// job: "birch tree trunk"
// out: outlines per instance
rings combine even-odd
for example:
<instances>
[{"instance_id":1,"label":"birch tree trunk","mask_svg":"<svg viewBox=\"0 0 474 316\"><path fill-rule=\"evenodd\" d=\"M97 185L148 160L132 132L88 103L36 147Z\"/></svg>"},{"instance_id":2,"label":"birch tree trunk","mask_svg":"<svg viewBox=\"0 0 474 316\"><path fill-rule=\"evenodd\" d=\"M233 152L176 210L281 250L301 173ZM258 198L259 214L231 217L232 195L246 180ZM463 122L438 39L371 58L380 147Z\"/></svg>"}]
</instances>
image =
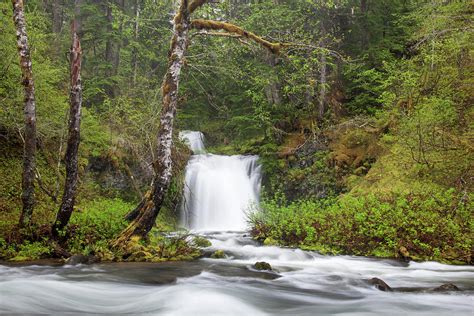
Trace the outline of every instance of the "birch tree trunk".
<instances>
[{"instance_id":1,"label":"birch tree trunk","mask_svg":"<svg viewBox=\"0 0 474 316\"><path fill-rule=\"evenodd\" d=\"M57 236L59 231L67 225L72 214L75 201L78 178L78 150L80 142L80 127L82 100L81 69L81 62L82 54L78 30L80 24L76 18L72 23L72 41L70 53L70 108L68 126L68 138L65 158L66 174L65 186L61 205L54 223L52 231L53 235ZM76 17L78 16L79 5L81 0L76 0Z\"/></svg>"},{"instance_id":2,"label":"birch tree trunk","mask_svg":"<svg viewBox=\"0 0 474 316\"><path fill-rule=\"evenodd\" d=\"M190 25L189 13L187 0L181 0L180 6L175 16L173 23L173 34L169 54L168 69L162 84L162 108L160 114L160 127L158 132L156 161L154 163L155 176L153 182L151 190L152 194L147 194L145 200L141 202L133 220L129 225L112 244L113 247L119 247L125 244L134 236L144 237L152 228L163 202L171 181L172 171L172 160L171 156L173 125L178 99L178 92L180 75L184 62L184 56L187 50Z\"/></svg>"},{"instance_id":3,"label":"birch tree trunk","mask_svg":"<svg viewBox=\"0 0 474 316\"><path fill-rule=\"evenodd\" d=\"M20 66L22 73L22 84L24 87L24 117L25 121L24 142L23 167L22 182L22 199L23 207L20 219L20 226L24 227L30 224L35 202L34 191L35 167L36 145L36 114L35 93L32 72L32 66L27 34L26 29L26 24L24 14L24 6L22 0L12 0L13 10L13 18L16 29L17 44L20 60Z\"/></svg>"}]
</instances>

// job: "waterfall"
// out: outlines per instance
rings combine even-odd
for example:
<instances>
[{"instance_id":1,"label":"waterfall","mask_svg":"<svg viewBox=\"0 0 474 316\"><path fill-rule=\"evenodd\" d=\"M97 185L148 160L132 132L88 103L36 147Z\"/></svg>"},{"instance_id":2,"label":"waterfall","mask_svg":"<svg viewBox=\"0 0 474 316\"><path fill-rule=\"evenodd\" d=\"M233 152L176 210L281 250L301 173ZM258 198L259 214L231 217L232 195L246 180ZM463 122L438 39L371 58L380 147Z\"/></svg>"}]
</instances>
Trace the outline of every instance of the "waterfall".
<instances>
[{"instance_id":1,"label":"waterfall","mask_svg":"<svg viewBox=\"0 0 474 316\"><path fill-rule=\"evenodd\" d=\"M186 142L194 154L202 154L206 152L205 150L204 141L204 136L201 132L197 131L181 131L179 135L180 139L181 139Z\"/></svg>"},{"instance_id":2,"label":"waterfall","mask_svg":"<svg viewBox=\"0 0 474 316\"><path fill-rule=\"evenodd\" d=\"M203 143L203 135L199 132L184 131L180 133L180 137L187 142L195 154L191 158L186 168L184 195L182 207L182 224L189 229L215 231L246 230L246 211L258 202L261 177L261 168L257 162L258 156L248 155L237 155L229 156L209 154L205 154L205 147Z\"/></svg>"}]
</instances>

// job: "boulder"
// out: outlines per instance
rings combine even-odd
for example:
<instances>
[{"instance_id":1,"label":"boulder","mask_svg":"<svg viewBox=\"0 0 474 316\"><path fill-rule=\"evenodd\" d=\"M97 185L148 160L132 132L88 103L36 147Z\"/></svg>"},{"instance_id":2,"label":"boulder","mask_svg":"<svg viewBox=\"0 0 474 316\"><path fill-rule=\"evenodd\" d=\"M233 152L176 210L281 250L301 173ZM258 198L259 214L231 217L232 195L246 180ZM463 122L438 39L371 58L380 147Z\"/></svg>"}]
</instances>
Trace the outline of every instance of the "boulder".
<instances>
[{"instance_id":1,"label":"boulder","mask_svg":"<svg viewBox=\"0 0 474 316\"><path fill-rule=\"evenodd\" d=\"M94 256L87 256L80 254L75 254L68 258L65 263L68 265L88 264L91 264L100 262L100 260L98 257Z\"/></svg>"},{"instance_id":2,"label":"boulder","mask_svg":"<svg viewBox=\"0 0 474 316\"><path fill-rule=\"evenodd\" d=\"M266 270L271 271L272 269L271 265L269 263L265 262L261 261L263 262L257 262L252 266L257 270Z\"/></svg>"},{"instance_id":3,"label":"boulder","mask_svg":"<svg viewBox=\"0 0 474 316\"><path fill-rule=\"evenodd\" d=\"M375 286L378 290L385 291L393 291L393 289L386 283L382 280L378 278L372 278L372 279L367 280L368 284Z\"/></svg>"},{"instance_id":4,"label":"boulder","mask_svg":"<svg viewBox=\"0 0 474 316\"><path fill-rule=\"evenodd\" d=\"M203 248L210 247L212 245L210 241L203 237L199 236L195 236L193 240L193 242L196 247Z\"/></svg>"},{"instance_id":5,"label":"boulder","mask_svg":"<svg viewBox=\"0 0 474 316\"><path fill-rule=\"evenodd\" d=\"M220 259L225 258L225 254L223 250L216 250L211 256L211 258L218 259Z\"/></svg>"},{"instance_id":6,"label":"boulder","mask_svg":"<svg viewBox=\"0 0 474 316\"><path fill-rule=\"evenodd\" d=\"M268 246L274 246L278 245L278 242L270 237L268 237L263 241L263 245Z\"/></svg>"},{"instance_id":7,"label":"boulder","mask_svg":"<svg viewBox=\"0 0 474 316\"><path fill-rule=\"evenodd\" d=\"M66 260L66 264L69 265L88 264L89 260L90 259L86 256L81 254L77 254L73 255Z\"/></svg>"},{"instance_id":8,"label":"boulder","mask_svg":"<svg viewBox=\"0 0 474 316\"><path fill-rule=\"evenodd\" d=\"M451 283L446 283L432 290L435 292L441 292L456 291L460 291L460 289L455 285Z\"/></svg>"},{"instance_id":9,"label":"boulder","mask_svg":"<svg viewBox=\"0 0 474 316\"><path fill-rule=\"evenodd\" d=\"M400 257L406 261L412 260L411 259L411 257L409 252L406 247L402 246L400 246L399 251L399 253Z\"/></svg>"}]
</instances>

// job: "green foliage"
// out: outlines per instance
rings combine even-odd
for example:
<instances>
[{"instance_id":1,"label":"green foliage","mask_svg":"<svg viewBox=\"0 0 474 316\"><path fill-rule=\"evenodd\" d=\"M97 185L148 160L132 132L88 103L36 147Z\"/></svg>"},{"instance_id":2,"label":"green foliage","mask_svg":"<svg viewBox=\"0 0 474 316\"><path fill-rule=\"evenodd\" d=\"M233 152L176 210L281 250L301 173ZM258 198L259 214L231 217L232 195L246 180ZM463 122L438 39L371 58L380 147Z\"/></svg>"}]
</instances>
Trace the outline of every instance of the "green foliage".
<instances>
[{"instance_id":1,"label":"green foliage","mask_svg":"<svg viewBox=\"0 0 474 316\"><path fill-rule=\"evenodd\" d=\"M165 235L154 228L150 233L148 239L146 240L133 239L129 245L127 251L131 254L124 259L127 261L135 261L158 262L184 260L191 260L201 256L201 251L195 241L190 239L188 234Z\"/></svg>"},{"instance_id":2,"label":"green foliage","mask_svg":"<svg viewBox=\"0 0 474 316\"><path fill-rule=\"evenodd\" d=\"M68 248L71 253L82 253L85 255L94 254L98 252L103 252L107 249L106 245L122 231L128 224L124 217L126 213L133 209L134 204L125 202L119 199L107 199L103 198L84 203L83 205L79 205L77 211L73 212L68 229L63 233L68 239Z\"/></svg>"},{"instance_id":3,"label":"green foliage","mask_svg":"<svg viewBox=\"0 0 474 316\"><path fill-rule=\"evenodd\" d=\"M400 247L406 247L412 259L470 263L470 256L472 220L470 213L472 206L472 196L466 199L452 190L423 195L410 194L384 197L372 195L356 197L349 194L336 200L302 200L283 205L279 202L281 198L277 197L263 201L260 210L251 214L252 234L259 240L275 240L285 245L301 247L305 249L317 250L325 253L362 255L388 257L399 257Z\"/></svg>"},{"instance_id":4,"label":"green foliage","mask_svg":"<svg viewBox=\"0 0 474 316\"><path fill-rule=\"evenodd\" d=\"M52 248L47 240L40 242L26 242L20 245L18 251L14 257L9 260L11 261L19 261L34 260L43 258L48 257L52 251Z\"/></svg>"}]
</instances>

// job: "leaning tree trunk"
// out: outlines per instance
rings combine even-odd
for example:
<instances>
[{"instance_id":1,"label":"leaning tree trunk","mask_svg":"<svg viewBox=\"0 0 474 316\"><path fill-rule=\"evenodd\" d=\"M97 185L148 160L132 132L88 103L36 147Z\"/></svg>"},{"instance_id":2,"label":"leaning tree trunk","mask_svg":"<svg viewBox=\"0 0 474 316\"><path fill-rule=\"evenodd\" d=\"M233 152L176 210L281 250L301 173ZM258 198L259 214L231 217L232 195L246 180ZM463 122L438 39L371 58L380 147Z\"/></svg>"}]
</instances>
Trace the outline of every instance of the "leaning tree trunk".
<instances>
[{"instance_id":1,"label":"leaning tree trunk","mask_svg":"<svg viewBox=\"0 0 474 316\"><path fill-rule=\"evenodd\" d=\"M66 178L64 192L61 205L56 218L52 231L53 235L57 236L60 230L66 226L72 214L75 200L78 178L78 150L80 142L80 127L82 102L81 67L81 58L82 54L79 36L77 32L78 25L77 20L72 22L72 43L70 53L70 106L68 130L68 140L65 158L66 174ZM76 8L78 8L80 0L76 0Z\"/></svg>"},{"instance_id":2,"label":"leaning tree trunk","mask_svg":"<svg viewBox=\"0 0 474 316\"><path fill-rule=\"evenodd\" d=\"M146 194L148 198L141 202L133 220L130 224L113 243L112 246L119 247L126 243L134 236L144 237L152 229L170 184L172 173L172 160L171 156L173 124L178 100L178 90L180 73L184 63L184 56L187 49L188 41L188 35L190 27L188 4L188 0L182 0L179 8L174 19L173 33L169 55L168 69L163 81L162 88L162 107L160 115L160 127L158 133L157 158L154 163L155 175L151 189L152 195Z\"/></svg>"},{"instance_id":3,"label":"leaning tree trunk","mask_svg":"<svg viewBox=\"0 0 474 316\"><path fill-rule=\"evenodd\" d=\"M24 116L25 120L24 143L23 169L22 182L22 197L23 207L20 219L20 227L28 226L31 221L35 201L34 192L35 166L36 144L36 108L34 92L34 85L32 73L32 66L25 21L23 0L12 0L13 8L13 18L16 29L17 41L17 45L20 58L20 66L22 73L22 84L24 87Z\"/></svg>"}]
</instances>

